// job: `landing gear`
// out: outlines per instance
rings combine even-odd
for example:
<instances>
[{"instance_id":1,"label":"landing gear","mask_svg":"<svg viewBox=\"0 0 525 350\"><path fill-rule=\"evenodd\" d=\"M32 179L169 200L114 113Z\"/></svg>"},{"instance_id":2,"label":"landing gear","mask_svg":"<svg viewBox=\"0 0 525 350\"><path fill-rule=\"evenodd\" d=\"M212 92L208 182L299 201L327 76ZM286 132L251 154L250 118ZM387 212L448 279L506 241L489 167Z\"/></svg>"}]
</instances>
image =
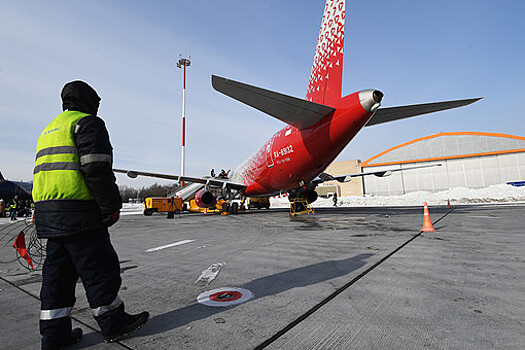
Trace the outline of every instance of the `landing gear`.
<instances>
[{"instance_id":1,"label":"landing gear","mask_svg":"<svg viewBox=\"0 0 525 350\"><path fill-rule=\"evenodd\" d=\"M230 214L234 215L238 214L239 208L239 203L235 202L231 203L223 203L222 206L221 214L223 215L227 215Z\"/></svg>"},{"instance_id":2,"label":"landing gear","mask_svg":"<svg viewBox=\"0 0 525 350\"><path fill-rule=\"evenodd\" d=\"M238 214L239 206L240 205L236 202L233 202L231 206L231 214L235 215Z\"/></svg>"}]
</instances>

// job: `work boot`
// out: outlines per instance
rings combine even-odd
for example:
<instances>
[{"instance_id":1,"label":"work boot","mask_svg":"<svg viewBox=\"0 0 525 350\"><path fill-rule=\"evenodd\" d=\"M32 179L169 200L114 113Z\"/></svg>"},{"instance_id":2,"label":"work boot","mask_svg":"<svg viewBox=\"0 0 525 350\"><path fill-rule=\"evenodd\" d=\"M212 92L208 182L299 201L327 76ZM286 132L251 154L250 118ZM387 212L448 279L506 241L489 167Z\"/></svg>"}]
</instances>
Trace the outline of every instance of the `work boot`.
<instances>
[{"instance_id":1,"label":"work boot","mask_svg":"<svg viewBox=\"0 0 525 350\"><path fill-rule=\"evenodd\" d=\"M70 331L69 335L65 336L61 336L57 334L54 334L51 336L48 335L42 338L42 342L41 347L42 350L54 350L67 348L79 342L81 339L83 332L80 328L76 328Z\"/></svg>"},{"instance_id":2,"label":"work boot","mask_svg":"<svg viewBox=\"0 0 525 350\"><path fill-rule=\"evenodd\" d=\"M118 341L137 330L146 323L149 317L149 313L146 311L135 315L132 315L125 313L124 314L121 326L115 333L111 334L104 335L104 341L107 343Z\"/></svg>"},{"instance_id":3,"label":"work boot","mask_svg":"<svg viewBox=\"0 0 525 350\"><path fill-rule=\"evenodd\" d=\"M71 346L80 342L81 338L82 338L83 332L81 328L73 328L71 332L69 336L69 337L66 338L63 343L63 347L66 347Z\"/></svg>"}]
</instances>

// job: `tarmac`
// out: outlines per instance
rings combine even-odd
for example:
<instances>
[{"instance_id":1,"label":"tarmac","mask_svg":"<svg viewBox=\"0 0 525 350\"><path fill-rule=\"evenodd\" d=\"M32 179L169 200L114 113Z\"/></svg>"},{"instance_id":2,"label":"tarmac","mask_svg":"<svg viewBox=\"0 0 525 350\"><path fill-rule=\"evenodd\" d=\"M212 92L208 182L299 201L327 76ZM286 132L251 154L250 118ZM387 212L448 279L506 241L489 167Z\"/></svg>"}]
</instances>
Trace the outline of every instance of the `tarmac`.
<instances>
[{"instance_id":1,"label":"tarmac","mask_svg":"<svg viewBox=\"0 0 525 350\"><path fill-rule=\"evenodd\" d=\"M315 215L289 216L288 210L249 211L227 216L212 214L183 214L168 221L165 215L125 215L110 229L112 240L120 259L123 282L120 294L129 313L149 310L151 317L144 327L119 343L105 344L93 319L80 280L77 286L77 301L72 315L75 325L84 329L82 341L70 349L525 349L525 205L482 205L453 207L429 207L436 232L421 233L423 207L369 208L336 208L316 209ZM41 271L27 271L16 259L12 245L15 235L25 224L0 224L0 348L5 349L37 349L41 346L38 326ZM219 307L198 303L197 298L205 292ZM225 306L230 299L236 304Z\"/></svg>"}]
</instances>

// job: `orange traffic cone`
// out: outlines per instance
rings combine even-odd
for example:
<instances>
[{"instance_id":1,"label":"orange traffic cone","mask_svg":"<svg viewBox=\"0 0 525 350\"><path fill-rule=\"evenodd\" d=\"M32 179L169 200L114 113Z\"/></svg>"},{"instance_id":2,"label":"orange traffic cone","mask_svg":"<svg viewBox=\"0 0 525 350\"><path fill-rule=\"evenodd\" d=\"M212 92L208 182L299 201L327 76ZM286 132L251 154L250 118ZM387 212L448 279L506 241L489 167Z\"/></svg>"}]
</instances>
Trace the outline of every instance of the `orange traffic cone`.
<instances>
[{"instance_id":1,"label":"orange traffic cone","mask_svg":"<svg viewBox=\"0 0 525 350\"><path fill-rule=\"evenodd\" d=\"M421 230L423 232L432 232L436 231L433 226L431 221L427 205L427 204L425 201L424 207L424 211L423 226Z\"/></svg>"}]
</instances>

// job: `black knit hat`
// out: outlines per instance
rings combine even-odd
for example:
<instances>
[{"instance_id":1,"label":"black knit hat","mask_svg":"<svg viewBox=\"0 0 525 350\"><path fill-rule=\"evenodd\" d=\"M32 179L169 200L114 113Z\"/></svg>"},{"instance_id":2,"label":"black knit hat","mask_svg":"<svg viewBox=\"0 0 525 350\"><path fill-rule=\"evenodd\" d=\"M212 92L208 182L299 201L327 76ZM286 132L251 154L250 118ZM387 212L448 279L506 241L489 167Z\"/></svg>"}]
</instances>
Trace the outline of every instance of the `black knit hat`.
<instances>
[{"instance_id":1,"label":"black knit hat","mask_svg":"<svg viewBox=\"0 0 525 350\"><path fill-rule=\"evenodd\" d=\"M97 115L98 110L101 99L93 88L83 81L73 81L66 84L62 89L61 96L63 103L63 110L72 110Z\"/></svg>"}]
</instances>

